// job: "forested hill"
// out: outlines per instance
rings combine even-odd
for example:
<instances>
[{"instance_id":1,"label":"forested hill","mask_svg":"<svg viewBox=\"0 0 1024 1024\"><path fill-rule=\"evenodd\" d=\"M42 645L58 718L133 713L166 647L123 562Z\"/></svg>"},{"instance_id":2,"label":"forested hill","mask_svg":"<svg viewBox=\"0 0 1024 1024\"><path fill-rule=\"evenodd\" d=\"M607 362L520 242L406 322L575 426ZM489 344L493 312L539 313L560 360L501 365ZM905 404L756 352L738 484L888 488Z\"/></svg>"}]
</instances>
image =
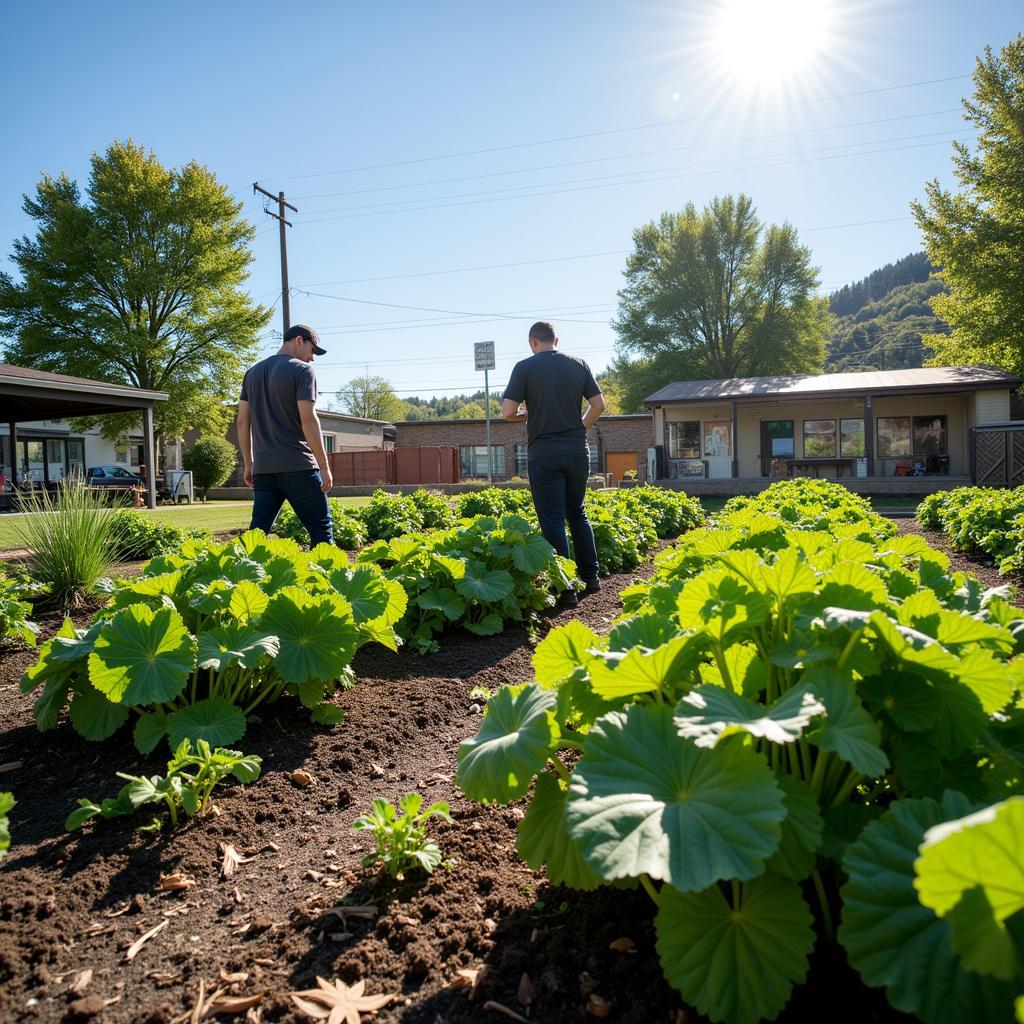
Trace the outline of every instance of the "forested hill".
<instances>
[{"instance_id":1,"label":"forested hill","mask_svg":"<svg viewBox=\"0 0 1024 1024\"><path fill-rule=\"evenodd\" d=\"M928 301L931 296L942 291L944 286L937 280L929 277L932 268L924 252L919 252L876 270L860 281L844 287L829 297L830 309L837 318L836 328L829 344L826 362L826 372L920 367L932 353L921 341L922 334L946 333L948 326L932 313Z\"/></svg>"}]
</instances>

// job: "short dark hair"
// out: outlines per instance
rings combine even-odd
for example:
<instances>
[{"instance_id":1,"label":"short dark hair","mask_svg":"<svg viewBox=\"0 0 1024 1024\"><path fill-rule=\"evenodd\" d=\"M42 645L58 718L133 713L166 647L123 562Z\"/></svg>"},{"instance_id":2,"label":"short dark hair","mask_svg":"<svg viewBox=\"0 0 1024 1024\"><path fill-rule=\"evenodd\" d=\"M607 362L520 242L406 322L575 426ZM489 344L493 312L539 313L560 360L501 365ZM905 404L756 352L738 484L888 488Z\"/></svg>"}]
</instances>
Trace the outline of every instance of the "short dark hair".
<instances>
[{"instance_id":1,"label":"short dark hair","mask_svg":"<svg viewBox=\"0 0 1024 1024\"><path fill-rule=\"evenodd\" d=\"M529 333L530 338L542 343L552 343L555 339L555 333L552 323L545 321L538 321L531 326Z\"/></svg>"}]
</instances>

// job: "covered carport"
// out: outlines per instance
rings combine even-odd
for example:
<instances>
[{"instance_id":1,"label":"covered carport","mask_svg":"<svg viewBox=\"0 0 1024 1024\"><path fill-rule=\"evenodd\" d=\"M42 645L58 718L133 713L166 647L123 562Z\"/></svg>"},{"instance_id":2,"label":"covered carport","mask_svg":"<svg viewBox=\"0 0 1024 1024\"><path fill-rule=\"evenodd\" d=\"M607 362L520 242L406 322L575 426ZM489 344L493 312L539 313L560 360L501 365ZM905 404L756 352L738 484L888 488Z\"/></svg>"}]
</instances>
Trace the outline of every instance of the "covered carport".
<instances>
[{"instance_id":1,"label":"covered carport","mask_svg":"<svg viewBox=\"0 0 1024 1024\"><path fill-rule=\"evenodd\" d=\"M18 485L17 424L48 420L61 420L117 413L138 413L142 418L146 473L146 505L151 508L156 506L155 478L156 474L153 409L156 402L168 400L169 395L164 392L146 390L94 380L57 374L0 363L0 422L9 425L10 435L12 479Z\"/></svg>"}]
</instances>

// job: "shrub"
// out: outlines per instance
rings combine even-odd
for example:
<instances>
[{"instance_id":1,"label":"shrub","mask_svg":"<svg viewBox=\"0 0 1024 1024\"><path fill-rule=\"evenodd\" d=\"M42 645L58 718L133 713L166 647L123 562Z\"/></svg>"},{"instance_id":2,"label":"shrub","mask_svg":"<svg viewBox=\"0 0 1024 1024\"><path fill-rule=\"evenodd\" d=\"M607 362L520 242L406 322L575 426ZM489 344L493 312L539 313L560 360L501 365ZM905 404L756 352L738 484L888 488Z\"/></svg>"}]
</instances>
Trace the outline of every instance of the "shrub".
<instances>
[{"instance_id":1,"label":"shrub","mask_svg":"<svg viewBox=\"0 0 1024 1024\"><path fill-rule=\"evenodd\" d=\"M356 550L364 545L368 536L364 523L358 518L337 498L328 498L328 505L332 521L334 543L340 548L347 550ZM274 532L280 536L308 545L310 537L308 532L289 504L285 503L274 525Z\"/></svg>"},{"instance_id":2,"label":"shrub","mask_svg":"<svg viewBox=\"0 0 1024 1024\"><path fill-rule=\"evenodd\" d=\"M109 574L117 559L123 521L108 509L105 496L89 490L80 476L75 476L67 480L58 492L39 491L24 499L21 508L27 514L12 523L19 543L28 551L28 564L33 577L43 586L53 602L62 607L77 607L93 594L100 579Z\"/></svg>"},{"instance_id":3,"label":"shrub","mask_svg":"<svg viewBox=\"0 0 1024 1024\"><path fill-rule=\"evenodd\" d=\"M238 462L238 449L224 438L212 435L199 439L185 454L182 461L184 468L192 471L194 484L204 502L209 488L220 486L231 474Z\"/></svg>"},{"instance_id":4,"label":"shrub","mask_svg":"<svg viewBox=\"0 0 1024 1024\"><path fill-rule=\"evenodd\" d=\"M419 510L422 520L422 528L426 530L435 529L445 529L453 525L456 518L451 505L445 495L420 487L409 496Z\"/></svg>"},{"instance_id":5,"label":"shrub","mask_svg":"<svg viewBox=\"0 0 1024 1024\"><path fill-rule=\"evenodd\" d=\"M124 509L113 514L118 521L117 533L118 537L117 557L121 560L143 560L178 551L186 538L203 538L208 536L207 531L195 529L184 529L151 518L138 510Z\"/></svg>"},{"instance_id":6,"label":"shrub","mask_svg":"<svg viewBox=\"0 0 1024 1024\"><path fill-rule=\"evenodd\" d=\"M38 628L29 618L33 610L30 598L38 594L42 588L29 578L20 573L14 572L9 573L0 567L0 641L9 640L18 640L35 647Z\"/></svg>"},{"instance_id":7,"label":"shrub","mask_svg":"<svg viewBox=\"0 0 1024 1024\"><path fill-rule=\"evenodd\" d=\"M359 517L365 525L370 541L387 540L421 530L423 526L423 518L419 508L414 500L399 493L389 493L378 489L373 494L369 503L352 513Z\"/></svg>"}]
</instances>

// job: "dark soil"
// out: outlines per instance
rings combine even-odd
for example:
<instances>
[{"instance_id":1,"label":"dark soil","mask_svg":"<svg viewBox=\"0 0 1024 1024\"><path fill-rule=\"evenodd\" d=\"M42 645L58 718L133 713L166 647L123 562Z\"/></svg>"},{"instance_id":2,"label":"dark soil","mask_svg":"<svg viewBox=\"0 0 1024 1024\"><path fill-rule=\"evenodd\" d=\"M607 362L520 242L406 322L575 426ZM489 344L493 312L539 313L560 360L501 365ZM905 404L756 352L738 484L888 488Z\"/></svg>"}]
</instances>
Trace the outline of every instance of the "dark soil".
<instances>
[{"instance_id":1,"label":"dark soil","mask_svg":"<svg viewBox=\"0 0 1024 1024\"><path fill-rule=\"evenodd\" d=\"M443 637L441 651L425 658L371 647L356 657L357 686L338 695L347 720L336 728L311 727L299 707L284 703L248 729L243 749L263 757L263 776L248 788L229 784L216 794L217 816L189 822L172 835L134 835L129 820L106 821L69 835L62 826L77 796L104 797L117 792L116 771L157 771L164 765L139 759L126 732L103 744L87 744L66 724L39 735L17 682L34 653L0 646L0 766L0 788L12 789L19 802L10 819L14 843L0 871L0 1020L167 1024L189 1020L201 992L265 996L250 1021L304 1021L287 994L315 986L316 977L365 980L368 994L393 993L394 1001L372 1018L385 1024L499 1024L507 1019L489 1000L540 1024L605 1019L622 1024L699 1024L702 1019L664 982L655 950L652 905L643 891L581 894L550 886L515 854L515 829L526 804L490 809L465 801L452 781L458 744L480 727L480 707L469 695L474 686L496 687L531 679L531 638L521 626L489 639L456 633ZM432 832L452 867L397 882L359 865L371 841L350 827L376 795L393 800L412 789L451 805L453 825L434 824ZM820 1020L869 1022L907 1020L887 1008L882 993L864 990L841 956L829 950L815 954L810 984L799 989L780 1021ZM548 621L555 625L576 618L603 632L620 610L618 591L639 577L636 573L610 578L601 593ZM158 893L159 878L179 871L196 882L183 892ZM252 859L224 879L221 843ZM127 963L127 947L162 922L165 926ZM298 767L313 775L314 784L303 788L289 777ZM476 972L476 988L458 987L460 968ZM344 915L343 906L376 907L369 916ZM54 616L42 622L45 637L61 625ZM90 983L72 988L85 969L93 971Z\"/></svg>"}]
</instances>

